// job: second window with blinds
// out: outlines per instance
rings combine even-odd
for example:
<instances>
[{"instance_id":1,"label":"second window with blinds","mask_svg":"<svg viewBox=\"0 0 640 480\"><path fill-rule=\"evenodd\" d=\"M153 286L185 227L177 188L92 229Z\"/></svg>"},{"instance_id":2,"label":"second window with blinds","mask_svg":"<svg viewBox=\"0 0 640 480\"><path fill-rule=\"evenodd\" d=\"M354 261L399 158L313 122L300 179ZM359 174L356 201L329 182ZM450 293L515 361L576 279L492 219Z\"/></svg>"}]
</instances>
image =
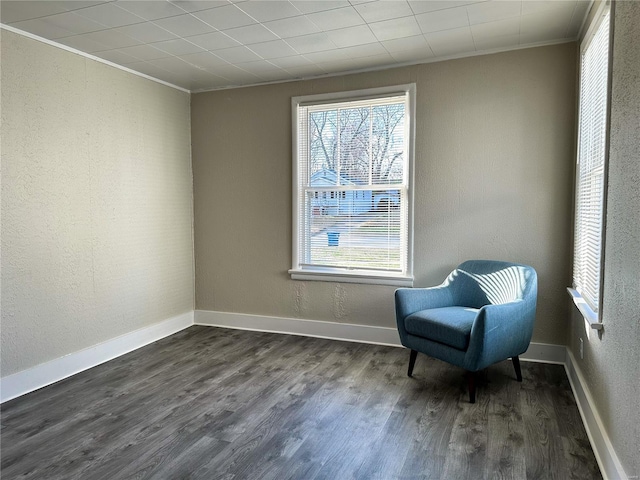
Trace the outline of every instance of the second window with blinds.
<instances>
[{"instance_id":1,"label":"second window with blinds","mask_svg":"<svg viewBox=\"0 0 640 480\"><path fill-rule=\"evenodd\" d=\"M414 107L415 85L405 85L352 92L296 97L292 98L293 148L293 263L290 273L293 279L404 285L412 285L412 202Z\"/></svg>"}]
</instances>

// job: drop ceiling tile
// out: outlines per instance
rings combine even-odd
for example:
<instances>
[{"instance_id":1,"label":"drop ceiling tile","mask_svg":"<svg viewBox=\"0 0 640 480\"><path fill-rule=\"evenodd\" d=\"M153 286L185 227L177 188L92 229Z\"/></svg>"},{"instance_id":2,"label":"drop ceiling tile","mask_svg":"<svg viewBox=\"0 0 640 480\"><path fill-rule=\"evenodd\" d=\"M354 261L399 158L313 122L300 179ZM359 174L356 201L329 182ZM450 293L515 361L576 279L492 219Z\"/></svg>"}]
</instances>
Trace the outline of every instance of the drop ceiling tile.
<instances>
[{"instance_id":1,"label":"drop ceiling tile","mask_svg":"<svg viewBox=\"0 0 640 480\"><path fill-rule=\"evenodd\" d=\"M259 56L248 48L244 46L239 46L215 51L216 55L230 63L238 63L259 60L260 58Z\"/></svg>"},{"instance_id":2,"label":"drop ceiling tile","mask_svg":"<svg viewBox=\"0 0 640 480\"><path fill-rule=\"evenodd\" d=\"M64 12L66 13L57 14L45 17L42 20L54 26L71 32L74 34L80 34L87 33L106 29L105 25L101 24L90 19L76 14L72 12Z\"/></svg>"},{"instance_id":3,"label":"drop ceiling tile","mask_svg":"<svg viewBox=\"0 0 640 480\"><path fill-rule=\"evenodd\" d=\"M381 42L385 49L390 53L406 51L407 50L411 50L430 49L426 41L422 35L417 35L415 36L407 37L396 39L389 40Z\"/></svg>"},{"instance_id":4,"label":"drop ceiling tile","mask_svg":"<svg viewBox=\"0 0 640 480\"><path fill-rule=\"evenodd\" d=\"M435 0L431 1L419 0L409 0L409 4L413 12L417 15L423 13L440 10L478 3L486 0L464 0L460 1L454 0Z\"/></svg>"},{"instance_id":5,"label":"drop ceiling tile","mask_svg":"<svg viewBox=\"0 0 640 480\"><path fill-rule=\"evenodd\" d=\"M352 58L371 57L377 55L383 55L388 53L384 47L380 43L377 42L373 43L354 46L342 48L341 47L340 51L345 54L349 57Z\"/></svg>"},{"instance_id":6,"label":"drop ceiling tile","mask_svg":"<svg viewBox=\"0 0 640 480\"><path fill-rule=\"evenodd\" d=\"M211 26L203 22L197 18L189 14L186 14L177 16L155 20L154 23L159 26L181 37L186 37L213 32L214 30Z\"/></svg>"},{"instance_id":7,"label":"drop ceiling tile","mask_svg":"<svg viewBox=\"0 0 640 480\"><path fill-rule=\"evenodd\" d=\"M266 72L260 72L258 75L263 82L271 82L278 81L291 80L290 75L288 72L282 69L277 69L279 70L274 70Z\"/></svg>"},{"instance_id":8,"label":"drop ceiling tile","mask_svg":"<svg viewBox=\"0 0 640 480\"><path fill-rule=\"evenodd\" d=\"M215 75L209 71L205 70L198 69L197 71L192 71L189 79L191 83L200 83L206 81L223 80L222 77Z\"/></svg>"},{"instance_id":9,"label":"drop ceiling tile","mask_svg":"<svg viewBox=\"0 0 640 480\"><path fill-rule=\"evenodd\" d=\"M162 79L162 77L168 73L167 71L157 66L147 62L139 62L137 63L129 64L128 67L134 70L147 75L151 76L155 78Z\"/></svg>"},{"instance_id":10,"label":"drop ceiling tile","mask_svg":"<svg viewBox=\"0 0 640 480\"><path fill-rule=\"evenodd\" d=\"M295 66L287 68L286 71L297 78L302 78L326 74L328 71L323 68L319 65L315 64L309 64L307 65L299 66ZM347 65L352 60L345 60Z\"/></svg>"},{"instance_id":11,"label":"drop ceiling tile","mask_svg":"<svg viewBox=\"0 0 640 480\"><path fill-rule=\"evenodd\" d=\"M274 59L270 59L270 62L279 67L287 70L294 67L299 67L311 64L312 62L300 55L285 57Z\"/></svg>"},{"instance_id":12,"label":"drop ceiling tile","mask_svg":"<svg viewBox=\"0 0 640 480\"><path fill-rule=\"evenodd\" d=\"M515 35L519 35L520 29L520 17L513 17L506 19L478 24L473 25L470 27L475 41L491 39L491 38ZM517 45L518 43L513 44Z\"/></svg>"},{"instance_id":13,"label":"drop ceiling tile","mask_svg":"<svg viewBox=\"0 0 640 480\"><path fill-rule=\"evenodd\" d=\"M210 51L233 47L240 46L240 43L221 32L215 32L206 34L187 37L189 41L198 45L205 49Z\"/></svg>"},{"instance_id":14,"label":"drop ceiling tile","mask_svg":"<svg viewBox=\"0 0 640 480\"><path fill-rule=\"evenodd\" d=\"M95 56L99 57L103 59L120 65L125 65L139 62L141 60L118 50L109 50L95 53Z\"/></svg>"},{"instance_id":15,"label":"drop ceiling tile","mask_svg":"<svg viewBox=\"0 0 640 480\"><path fill-rule=\"evenodd\" d=\"M526 43L530 43L555 39L560 39L564 38L568 29L571 19L571 14L564 13L564 15L556 14L549 16L542 12L537 12L521 16L521 20L520 35L527 39Z\"/></svg>"},{"instance_id":16,"label":"drop ceiling tile","mask_svg":"<svg viewBox=\"0 0 640 480\"><path fill-rule=\"evenodd\" d=\"M488 50L513 48L518 46L520 41L520 33L514 34L502 35L480 38L474 38L474 41L477 51Z\"/></svg>"},{"instance_id":17,"label":"drop ceiling tile","mask_svg":"<svg viewBox=\"0 0 640 480\"><path fill-rule=\"evenodd\" d=\"M216 67L222 65L228 64L229 63L214 54L210 52L199 52L201 53L196 53L184 55L180 55L180 58L184 61L199 68L203 68L208 70Z\"/></svg>"},{"instance_id":18,"label":"drop ceiling tile","mask_svg":"<svg viewBox=\"0 0 640 480\"><path fill-rule=\"evenodd\" d=\"M54 3L63 8L69 11L73 11L88 7L94 6L106 3L113 0L57 0L49 3Z\"/></svg>"},{"instance_id":19,"label":"drop ceiling tile","mask_svg":"<svg viewBox=\"0 0 640 480\"><path fill-rule=\"evenodd\" d=\"M307 18L310 20L321 29L325 31L354 26L361 25L365 23L363 19L353 7L348 7L324 11L307 15Z\"/></svg>"},{"instance_id":20,"label":"drop ceiling tile","mask_svg":"<svg viewBox=\"0 0 640 480\"><path fill-rule=\"evenodd\" d=\"M214 74L225 78L237 84L241 84L258 83L260 80L260 78L244 70L232 65L222 65L209 71Z\"/></svg>"},{"instance_id":21,"label":"drop ceiling tile","mask_svg":"<svg viewBox=\"0 0 640 480\"><path fill-rule=\"evenodd\" d=\"M193 68L197 68L176 57L173 56L164 58L151 60L146 63L156 66L170 72L179 72L184 71L190 67Z\"/></svg>"},{"instance_id":22,"label":"drop ceiling tile","mask_svg":"<svg viewBox=\"0 0 640 480\"><path fill-rule=\"evenodd\" d=\"M183 55L201 52L205 50L201 47L196 45L184 39L178 38L179 39L174 39L160 42L156 42L150 45L156 48L166 52L172 55Z\"/></svg>"},{"instance_id":23,"label":"drop ceiling tile","mask_svg":"<svg viewBox=\"0 0 640 480\"><path fill-rule=\"evenodd\" d=\"M135 45L139 45L143 42L127 35L119 29L110 29L101 31L84 34L87 38L106 45L113 49L118 49ZM128 27L120 27L124 29Z\"/></svg>"},{"instance_id":24,"label":"drop ceiling tile","mask_svg":"<svg viewBox=\"0 0 640 480\"><path fill-rule=\"evenodd\" d=\"M226 79L212 74L210 78L205 81L197 82L192 86L191 90L196 93L200 92L204 92L216 89L226 88L228 85L228 80Z\"/></svg>"},{"instance_id":25,"label":"drop ceiling tile","mask_svg":"<svg viewBox=\"0 0 640 480\"><path fill-rule=\"evenodd\" d=\"M389 54L385 52L386 53L377 55L365 57L355 58L351 60L352 64L351 68L358 69L365 69L382 67L386 66L393 67L396 62Z\"/></svg>"},{"instance_id":26,"label":"drop ceiling tile","mask_svg":"<svg viewBox=\"0 0 640 480\"><path fill-rule=\"evenodd\" d=\"M264 42L251 45L251 50L253 51L265 59L271 59L295 55L298 53L288 44L282 40L276 40L274 41Z\"/></svg>"},{"instance_id":27,"label":"drop ceiling tile","mask_svg":"<svg viewBox=\"0 0 640 480\"><path fill-rule=\"evenodd\" d=\"M466 7L470 24L475 24L488 22L521 15L522 2L521 0L511 0L507 1L499 1L476 3Z\"/></svg>"},{"instance_id":28,"label":"drop ceiling tile","mask_svg":"<svg viewBox=\"0 0 640 480\"><path fill-rule=\"evenodd\" d=\"M277 0L272 0L268 1L249 1L236 4L239 8L259 22L265 22L273 20L282 19L301 15L300 11L287 1Z\"/></svg>"},{"instance_id":29,"label":"drop ceiling tile","mask_svg":"<svg viewBox=\"0 0 640 480\"><path fill-rule=\"evenodd\" d=\"M112 28L135 24L143 22L144 19L132 13L121 8L113 2L103 4L74 11L78 14Z\"/></svg>"},{"instance_id":30,"label":"drop ceiling tile","mask_svg":"<svg viewBox=\"0 0 640 480\"><path fill-rule=\"evenodd\" d=\"M267 22L264 25L281 38L289 38L319 32L321 30L307 18L303 16L299 17L289 18Z\"/></svg>"},{"instance_id":31,"label":"drop ceiling tile","mask_svg":"<svg viewBox=\"0 0 640 480\"><path fill-rule=\"evenodd\" d=\"M158 49L151 45L147 44L140 45L136 45L119 49L123 53L130 55L138 59L143 61L150 60L166 57L170 55L166 52Z\"/></svg>"},{"instance_id":32,"label":"drop ceiling tile","mask_svg":"<svg viewBox=\"0 0 640 480\"><path fill-rule=\"evenodd\" d=\"M462 27L469 25L469 20L467 14L467 9L464 7L457 7L448 9L435 11L421 14L416 16L416 19L423 33L428 33Z\"/></svg>"},{"instance_id":33,"label":"drop ceiling tile","mask_svg":"<svg viewBox=\"0 0 640 480\"><path fill-rule=\"evenodd\" d=\"M0 16L2 23L9 24L65 12L65 8L56 2L46 1L11 1L3 0L0 4Z\"/></svg>"},{"instance_id":34,"label":"drop ceiling tile","mask_svg":"<svg viewBox=\"0 0 640 480\"><path fill-rule=\"evenodd\" d=\"M413 11L409 5L405 0L381 0L376 2L364 3L356 5L355 7L365 21L369 23L413 15Z\"/></svg>"},{"instance_id":35,"label":"drop ceiling tile","mask_svg":"<svg viewBox=\"0 0 640 480\"><path fill-rule=\"evenodd\" d=\"M420 28L414 16L399 18L380 22L370 23L369 26L378 40L381 41L414 36L422 33Z\"/></svg>"},{"instance_id":36,"label":"drop ceiling tile","mask_svg":"<svg viewBox=\"0 0 640 480\"><path fill-rule=\"evenodd\" d=\"M35 19L17 22L12 24L12 26L19 29L47 39L56 39L73 35L74 33L64 28L59 27L47 21L47 16L40 19Z\"/></svg>"},{"instance_id":37,"label":"drop ceiling tile","mask_svg":"<svg viewBox=\"0 0 640 480\"><path fill-rule=\"evenodd\" d=\"M172 0L171 2L185 11L190 12L194 12L229 5L229 2L222 0Z\"/></svg>"},{"instance_id":38,"label":"drop ceiling tile","mask_svg":"<svg viewBox=\"0 0 640 480\"><path fill-rule=\"evenodd\" d=\"M257 22L233 4L195 12L193 14L200 19L212 26L220 30L222 30L249 25L257 23Z\"/></svg>"},{"instance_id":39,"label":"drop ceiling tile","mask_svg":"<svg viewBox=\"0 0 640 480\"><path fill-rule=\"evenodd\" d=\"M521 13L524 15L537 12L567 9L571 11L575 8L576 0L527 0L522 2L522 8Z\"/></svg>"},{"instance_id":40,"label":"drop ceiling tile","mask_svg":"<svg viewBox=\"0 0 640 480\"><path fill-rule=\"evenodd\" d=\"M350 3L347 1L331 0L301 0L295 1L296 0L289 2L301 12L305 14L309 14L317 12L335 9L350 6Z\"/></svg>"},{"instance_id":41,"label":"drop ceiling tile","mask_svg":"<svg viewBox=\"0 0 640 480\"><path fill-rule=\"evenodd\" d=\"M110 47L94 40L86 38L86 35L77 35L64 38L57 39L56 42L63 44L75 49L91 54L97 52L111 49Z\"/></svg>"},{"instance_id":42,"label":"drop ceiling tile","mask_svg":"<svg viewBox=\"0 0 640 480\"><path fill-rule=\"evenodd\" d=\"M163 18L181 15L185 13L184 10L169 2L165 1L133 0L128 0L117 3L122 8L147 20L155 20Z\"/></svg>"},{"instance_id":43,"label":"drop ceiling tile","mask_svg":"<svg viewBox=\"0 0 640 480\"><path fill-rule=\"evenodd\" d=\"M376 42L378 40L367 25L362 26L350 27L348 28L327 32L327 35L334 44L340 48Z\"/></svg>"},{"instance_id":44,"label":"drop ceiling tile","mask_svg":"<svg viewBox=\"0 0 640 480\"><path fill-rule=\"evenodd\" d=\"M267 73L273 72L284 73L283 69L280 68L267 61L263 60L257 60L259 61L244 62L236 64L237 67L249 72L255 75L260 76Z\"/></svg>"},{"instance_id":45,"label":"drop ceiling tile","mask_svg":"<svg viewBox=\"0 0 640 480\"><path fill-rule=\"evenodd\" d=\"M279 39L278 37L261 24L256 24L243 27L233 28L235 29L224 30L224 33L244 45L270 41Z\"/></svg>"},{"instance_id":46,"label":"drop ceiling tile","mask_svg":"<svg viewBox=\"0 0 640 480\"><path fill-rule=\"evenodd\" d=\"M346 60L351 58L345 50L347 49L333 49L335 50L330 50L318 52L308 53L304 55L310 62L318 64L338 60Z\"/></svg>"},{"instance_id":47,"label":"drop ceiling tile","mask_svg":"<svg viewBox=\"0 0 640 480\"><path fill-rule=\"evenodd\" d=\"M470 27L459 28L426 34L424 35L429 45L436 56L447 56L476 51L473 40Z\"/></svg>"},{"instance_id":48,"label":"drop ceiling tile","mask_svg":"<svg viewBox=\"0 0 640 480\"><path fill-rule=\"evenodd\" d=\"M117 31L137 39L142 43L150 43L168 40L177 38L177 36L153 23L149 22L136 25L132 25L118 28Z\"/></svg>"},{"instance_id":49,"label":"drop ceiling tile","mask_svg":"<svg viewBox=\"0 0 640 480\"><path fill-rule=\"evenodd\" d=\"M434 54L427 45L426 48L414 49L406 49L408 50L390 52L390 54L396 62L403 63L418 63L434 58Z\"/></svg>"},{"instance_id":50,"label":"drop ceiling tile","mask_svg":"<svg viewBox=\"0 0 640 480\"><path fill-rule=\"evenodd\" d=\"M354 69L353 59L342 59L334 61L325 62L318 64L314 64L315 68L325 72L338 73L349 71ZM309 67L307 70L311 70ZM312 74L318 74L317 72ZM290 71L289 69L286 70Z\"/></svg>"},{"instance_id":51,"label":"drop ceiling tile","mask_svg":"<svg viewBox=\"0 0 640 480\"><path fill-rule=\"evenodd\" d=\"M309 35L305 35L296 37L288 38L286 42L299 53L303 54L333 49L336 48L335 44L331 41L326 33L322 32Z\"/></svg>"}]
</instances>

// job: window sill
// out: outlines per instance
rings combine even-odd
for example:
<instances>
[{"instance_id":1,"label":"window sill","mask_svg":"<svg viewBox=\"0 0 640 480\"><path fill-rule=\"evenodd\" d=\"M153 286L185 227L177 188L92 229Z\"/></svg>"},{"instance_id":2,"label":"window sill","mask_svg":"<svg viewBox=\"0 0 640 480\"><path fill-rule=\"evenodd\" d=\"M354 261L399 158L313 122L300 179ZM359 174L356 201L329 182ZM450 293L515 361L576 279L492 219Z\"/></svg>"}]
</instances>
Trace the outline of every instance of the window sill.
<instances>
[{"instance_id":1,"label":"window sill","mask_svg":"<svg viewBox=\"0 0 640 480\"><path fill-rule=\"evenodd\" d=\"M591 328L597 330L603 330L603 324L599 320L597 312L594 312L577 290L570 287L566 287L568 292L572 298L576 306L584 318L586 322L588 322Z\"/></svg>"},{"instance_id":2,"label":"window sill","mask_svg":"<svg viewBox=\"0 0 640 480\"><path fill-rule=\"evenodd\" d=\"M350 271L346 272L333 270L324 270L292 269L289 270L292 280L299 280L320 281L344 283L372 284L379 285L385 285L403 287L413 287L413 277L408 276L396 275L375 274L370 272L358 271Z\"/></svg>"}]
</instances>

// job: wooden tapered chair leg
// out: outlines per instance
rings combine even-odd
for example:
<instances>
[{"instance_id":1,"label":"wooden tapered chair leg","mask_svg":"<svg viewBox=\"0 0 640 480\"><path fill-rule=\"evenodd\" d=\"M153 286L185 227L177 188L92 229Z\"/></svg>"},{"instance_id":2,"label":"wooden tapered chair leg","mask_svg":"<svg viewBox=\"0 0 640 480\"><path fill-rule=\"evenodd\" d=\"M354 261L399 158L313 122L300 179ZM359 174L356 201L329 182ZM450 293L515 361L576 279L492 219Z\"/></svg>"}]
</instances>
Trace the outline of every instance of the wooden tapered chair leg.
<instances>
[{"instance_id":1,"label":"wooden tapered chair leg","mask_svg":"<svg viewBox=\"0 0 640 480\"><path fill-rule=\"evenodd\" d=\"M475 403L476 393L476 376L475 372L472 372L468 371L467 373L467 377L469 393L469 399L470 403L474 404Z\"/></svg>"},{"instance_id":2,"label":"wooden tapered chair leg","mask_svg":"<svg viewBox=\"0 0 640 480\"><path fill-rule=\"evenodd\" d=\"M518 355L511 358L515 369L517 380L518 382L522 382L522 377L520 364Z\"/></svg>"},{"instance_id":3,"label":"wooden tapered chair leg","mask_svg":"<svg viewBox=\"0 0 640 480\"><path fill-rule=\"evenodd\" d=\"M410 355L408 371L408 376L411 378L418 352L414 350L411 350Z\"/></svg>"}]
</instances>

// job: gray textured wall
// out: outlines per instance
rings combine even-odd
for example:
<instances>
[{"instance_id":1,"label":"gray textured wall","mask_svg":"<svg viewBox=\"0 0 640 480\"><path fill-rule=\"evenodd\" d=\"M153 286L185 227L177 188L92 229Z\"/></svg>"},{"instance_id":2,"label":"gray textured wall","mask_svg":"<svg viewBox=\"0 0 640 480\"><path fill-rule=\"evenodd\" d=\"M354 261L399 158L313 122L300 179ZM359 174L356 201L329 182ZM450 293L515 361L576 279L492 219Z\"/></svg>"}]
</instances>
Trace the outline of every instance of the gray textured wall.
<instances>
[{"instance_id":1,"label":"gray textured wall","mask_svg":"<svg viewBox=\"0 0 640 480\"><path fill-rule=\"evenodd\" d=\"M1 263L2 299L1 364L5 376L119 336L193 309L192 202L192 179L190 161L190 139L189 94L159 84L2 29L2 130L2 204Z\"/></svg>"},{"instance_id":2,"label":"gray textured wall","mask_svg":"<svg viewBox=\"0 0 640 480\"><path fill-rule=\"evenodd\" d=\"M539 312L534 335L536 342L565 344L569 309L564 288L570 283L570 238L574 145L576 44L566 44L355 75L196 94L192 96L192 137L194 180L194 212L196 271L196 307L200 309L395 327L393 287L290 280L287 270L291 267L291 119L290 100L291 96L411 83L417 83L417 115L415 173L415 286L439 284L453 267L467 258L490 258L510 260L531 264L538 270L540 282Z\"/></svg>"},{"instance_id":3,"label":"gray textured wall","mask_svg":"<svg viewBox=\"0 0 640 480\"><path fill-rule=\"evenodd\" d=\"M577 309L573 309L570 342L570 348L583 374L607 433L627 475L636 478L640 477L640 411L638 407L640 396L640 47L640 2L618 1L615 7L611 104L611 128L609 158L608 201L606 219L606 239L602 312L602 320L605 326L603 334L599 336L587 327ZM584 339L584 360L579 360L579 337Z\"/></svg>"}]
</instances>

